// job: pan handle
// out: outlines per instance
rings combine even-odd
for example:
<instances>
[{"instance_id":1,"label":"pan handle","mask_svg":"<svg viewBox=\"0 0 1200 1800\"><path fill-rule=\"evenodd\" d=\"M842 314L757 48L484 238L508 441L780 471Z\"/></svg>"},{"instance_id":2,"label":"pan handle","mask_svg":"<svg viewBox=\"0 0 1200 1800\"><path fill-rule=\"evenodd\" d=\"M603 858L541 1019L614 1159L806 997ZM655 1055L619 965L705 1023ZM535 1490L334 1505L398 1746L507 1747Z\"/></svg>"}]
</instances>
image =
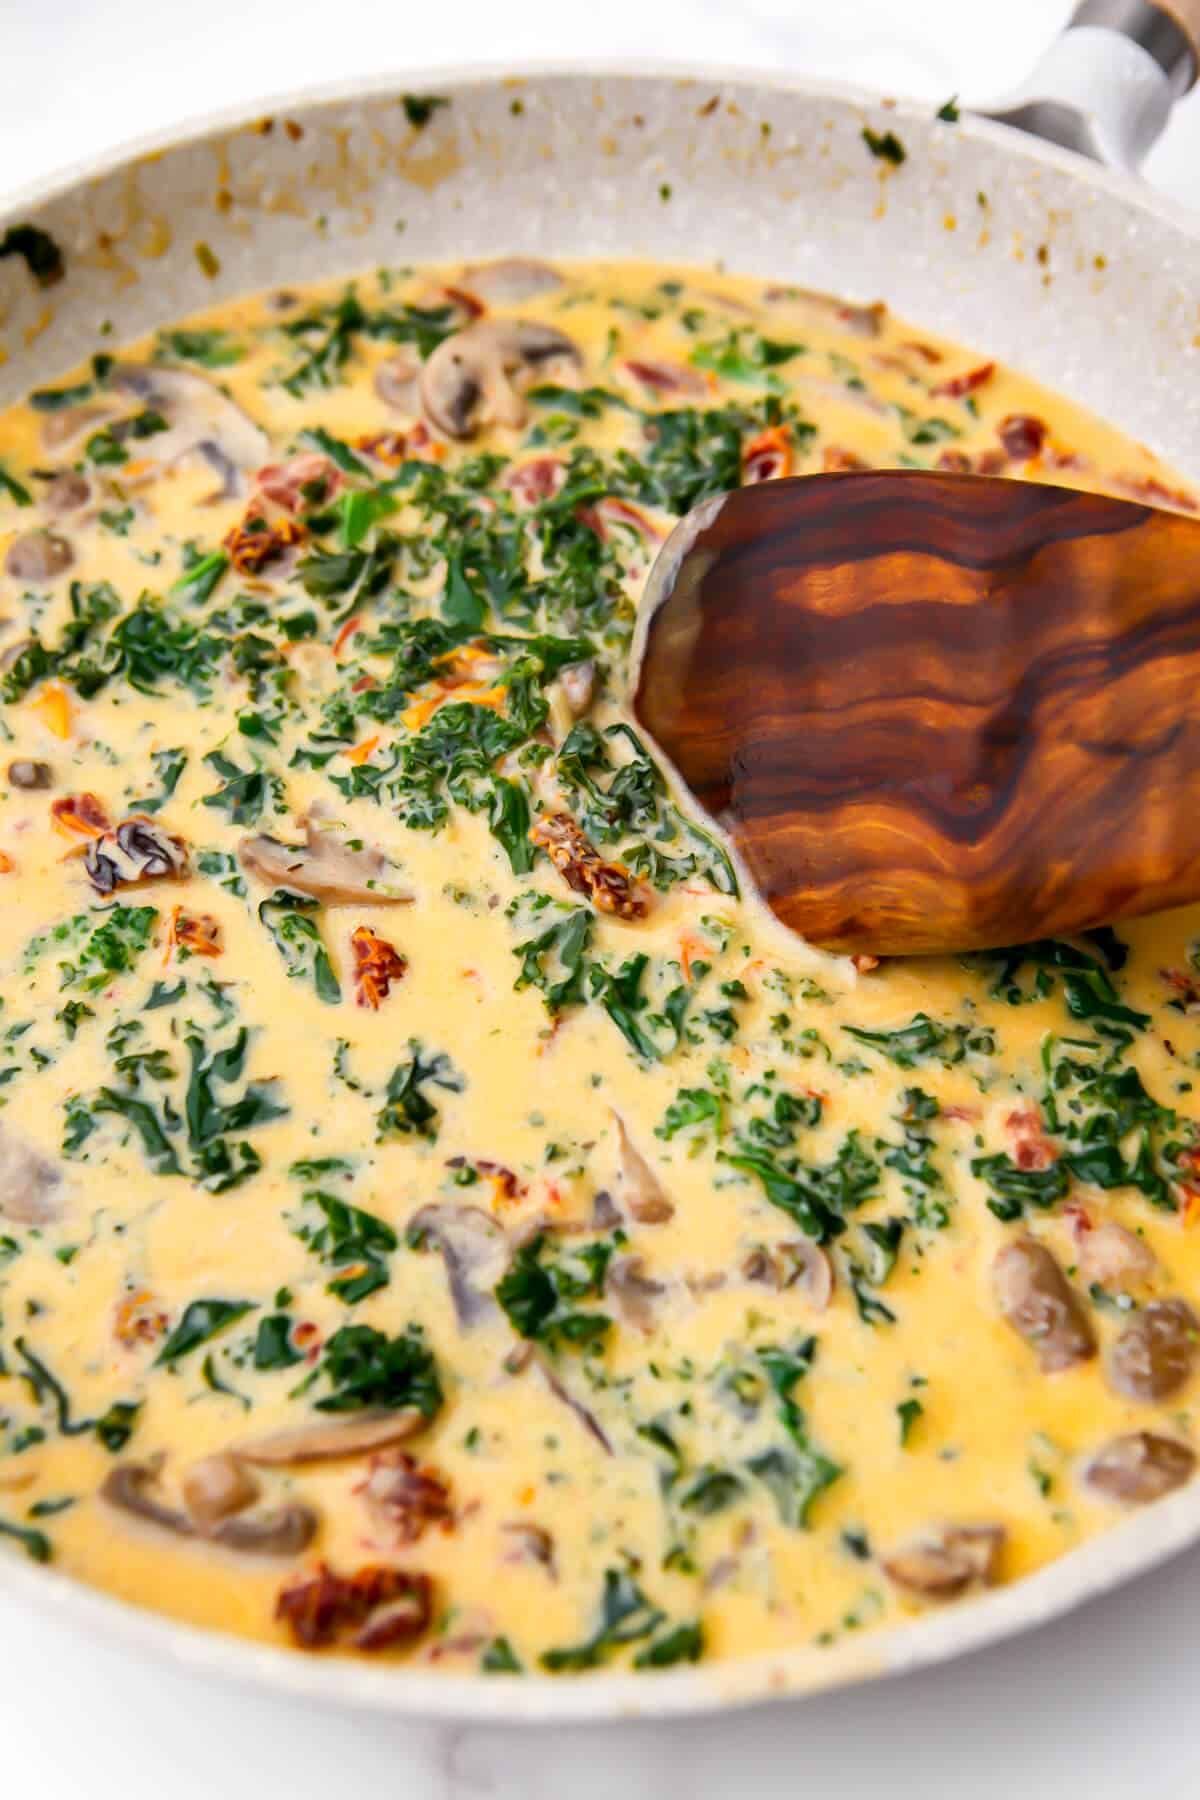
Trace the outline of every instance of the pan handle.
<instances>
[{"instance_id":1,"label":"pan handle","mask_svg":"<svg viewBox=\"0 0 1200 1800\"><path fill-rule=\"evenodd\" d=\"M1128 173L1134 173L1166 125L1172 106L1195 85L1200 69L1200 0L1081 0L1062 34L1019 88L992 105L971 109Z\"/></svg>"}]
</instances>

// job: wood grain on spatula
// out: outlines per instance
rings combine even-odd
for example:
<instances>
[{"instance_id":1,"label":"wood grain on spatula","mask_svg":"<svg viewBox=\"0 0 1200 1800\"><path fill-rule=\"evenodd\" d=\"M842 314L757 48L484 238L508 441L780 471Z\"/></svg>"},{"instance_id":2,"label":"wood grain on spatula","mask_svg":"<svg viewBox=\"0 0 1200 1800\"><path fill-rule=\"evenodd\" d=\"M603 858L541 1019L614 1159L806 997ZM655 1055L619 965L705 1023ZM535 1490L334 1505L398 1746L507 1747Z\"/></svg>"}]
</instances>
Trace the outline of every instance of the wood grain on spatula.
<instances>
[{"instance_id":1,"label":"wood grain on spatula","mask_svg":"<svg viewBox=\"0 0 1200 1800\"><path fill-rule=\"evenodd\" d=\"M821 947L882 955L984 948L1076 931L1200 898L1200 523L1133 503L1033 483L912 471L821 475L747 487L697 510L664 546L647 591L632 707L704 808L726 827L765 898L782 922Z\"/></svg>"}]
</instances>

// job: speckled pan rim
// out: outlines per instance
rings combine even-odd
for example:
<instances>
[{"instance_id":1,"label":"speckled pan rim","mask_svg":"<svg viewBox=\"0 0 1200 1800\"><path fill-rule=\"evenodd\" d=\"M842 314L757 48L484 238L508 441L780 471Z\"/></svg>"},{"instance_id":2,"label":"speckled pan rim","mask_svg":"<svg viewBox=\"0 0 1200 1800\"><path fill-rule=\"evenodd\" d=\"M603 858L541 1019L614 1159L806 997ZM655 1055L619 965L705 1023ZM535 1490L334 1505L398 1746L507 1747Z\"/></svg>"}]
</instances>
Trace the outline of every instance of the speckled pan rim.
<instances>
[{"instance_id":1,"label":"speckled pan rim","mask_svg":"<svg viewBox=\"0 0 1200 1800\"><path fill-rule=\"evenodd\" d=\"M81 159L0 196L0 227L65 195L80 184L91 183L156 154L250 127L265 116L287 116L353 99L387 98L407 92L504 86L516 90L522 83L566 77L601 81L648 80L704 87L733 83L758 88L768 95L794 94L860 108L877 108L884 100L896 119L929 122L928 102L894 97L850 83L776 75L752 66L599 58L582 60L532 60L515 67L488 61L466 66L445 65L314 84L189 117L179 124L125 139L95 157ZM1135 205L1141 211L1200 241L1200 215L1135 178L995 121L964 110L958 128L963 135L1002 147L1013 159L1051 168Z\"/></svg>"},{"instance_id":2,"label":"speckled pan rim","mask_svg":"<svg viewBox=\"0 0 1200 1800\"><path fill-rule=\"evenodd\" d=\"M534 1675L518 1678L434 1673L417 1667L302 1655L187 1624L112 1597L53 1569L37 1568L8 1553L0 1555L0 1591L59 1620L68 1629L92 1630L118 1648L161 1659L179 1671L331 1705L423 1718L519 1723L621 1720L717 1711L918 1670L994 1643L1057 1618L1152 1568L1200 1540L1199 1482L1134 1515L1022 1580L951 1607L925 1612L898 1626L820 1649L810 1644L734 1661L653 1675L601 1674L573 1681ZM792 94L859 109L878 108L881 95L851 85L765 75L761 70L667 63L567 62L526 63L518 71L495 65L438 68L314 86L190 119L183 125L139 137L7 195L0 207L0 228L150 156L247 128L266 115L293 115L355 99L384 98L411 90L460 92L523 81L571 77L616 83L630 79L701 85L737 82L771 97ZM1200 243L1200 218L1125 176L991 122L964 114L958 129L964 137L989 143L1017 164L1053 169L1091 191L1101 191L1176 231L1190 244ZM926 103L895 101L892 118L928 122Z\"/></svg>"}]
</instances>

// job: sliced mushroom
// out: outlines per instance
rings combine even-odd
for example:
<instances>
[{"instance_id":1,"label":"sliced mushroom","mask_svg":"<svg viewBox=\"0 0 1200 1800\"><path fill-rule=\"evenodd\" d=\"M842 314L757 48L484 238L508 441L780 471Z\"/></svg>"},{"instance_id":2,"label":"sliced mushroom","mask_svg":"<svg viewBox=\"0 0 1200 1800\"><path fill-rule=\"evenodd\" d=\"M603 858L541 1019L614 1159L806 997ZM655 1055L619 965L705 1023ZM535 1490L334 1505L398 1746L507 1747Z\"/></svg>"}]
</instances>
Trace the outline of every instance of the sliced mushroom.
<instances>
[{"instance_id":1,"label":"sliced mushroom","mask_svg":"<svg viewBox=\"0 0 1200 1800\"><path fill-rule=\"evenodd\" d=\"M467 267L460 276L457 285L488 306L506 306L520 304L562 286L564 277L548 264L534 259L513 257Z\"/></svg>"},{"instance_id":2,"label":"sliced mushroom","mask_svg":"<svg viewBox=\"0 0 1200 1800\"><path fill-rule=\"evenodd\" d=\"M609 1456L614 1454L612 1444L599 1421L586 1405L571 1394L550 1364L534 1351L523 1363L523 1367L536 1366L552 1394L572 1411L587 1432Z\"/></svg>"},{"instance_id":3,"label":"sliced mushroom","mask_svg":"<svg viewBox=\"0 0 1200 1800\"><path fill-rule=\"evenodd\" d=\"M420 363L415 354L402 348L379 365L374 374L373 383L375 394L391 409L414 415L419 411L419 387Z\"/></svg>"},{"instance_id":4,"label":"sliced mushroom","mask_svg":"<svg viewBox=\"0 0 1200 1800\"><path fill-rule=\"evenodd\" d=\"M606 1277L606 1289L612 1293L625 1320L636 1329L647 1334L653 1329L655 1322L654 1303L666 1290L666 1285L647 1276L644 1271L643 1259L639 1256L625 1256L614 1259L608 1266Z\"/></svg>"},{"instance_id":5,"label":"sliced mushroom","mask_svg":"<svg viewBox=\"0 0 1200 1800\"><path fill-rule=\"evenodd\" d=\"M622 1223L622 1215L607 1190L598 1190L593 1197L590 1225L593 1230L603 1232L610 1231Z\"/></svg>"},{"instance_id":6,"label":"sliced mushroom","mask_svg":"<svg viewBox=\"0 0 1200 1800\"><path fill-rule=\"evenodd\" d=\"M21 1224L44 1225L61 1217L60 1193L62 1175L58 1167L27 1143L7 1130L0 1132L0 1215Z\"/></svg>"},{"instance_id":7,"label":"sliced mushroom","mask_svg":"<svg viewBox=\"0 0 1200 1800\"><path fill-rule=\"evenodd\" d=\"M259 1485L237 1458L228 1452L220 1452L204 1458L189 1467L182 1476L181 1490L189 1518L199 1532L208 1533L231 1515L243 1511L258 1498Z\"/></svg>"},{"instance_id":8,"label":"sliced mushroom","mask_svg":"<svg viewBox=\"0 0 1200 1800\"><path fill-rule=\"evenodd\" d=\"M1044 1372L1063 1370L1096 1354L1096 1341L1091 1322L1078 1295L1072 1289L1050 1250L1033 1238L1025 1234L999 1252L992 1267L992 1283L996 1301L1003 1316L1037 1353L1039 1365Z\"/></svg>"},{"instance_id":9,"label":"sliced mushroom","mask_svg":"<svg viewBox=\"0 0 1200 1800\"><path fill-rule=\"evenodd\" d=\"M880 333L887 309L883 303L857 304L820 291L791 286L777 287L766 289L763 298L768 304L794 312L799 317L806 317L818 325L833 326L865 338L876 338Z\"/></svg>"},{"instance_id":10,"label":"sliced mushroom","mask_svg":"<svg viewBox=\"0 0 1200 1800\"><path fill-rule=\"evenodd\" d=\"M316 1533L319 1521L312 1509L300 1502L290 1502L276 1510L263 1513L239 1514L226 1519L208 1534L214 1542L237 1552L277 1556L292 1556L308 1547Z\"/></svg>"},{"instance_id":11,"label":"sliced mushroom","mask_svg":"<svg viewBox=\"0 0 1200 1800\"><path fill-rule=\"evenodd\" d=\"M1006 1539L1005 1527L994 1524L939 1527L881 1557L882 1566L889 1579L904 1592L918 1598L937 1601L955 1598L974 1585L991 1585L996 1580L1000 1558Z\"/></svg>"},{"instance_id":12,"label":"sliced mushroom","mask_svg":"<svg viewBox=\"0 0 1200 1800\"><path fill-rule=\"evenodd\" d=\"M157 1456L145 1462L120 1464L109 1470L100 1488L101 1497L110 1505L180 1536L189 1537L194 1536L194 1529L186 1514L166 1505L154 1492L162 1466L163 1457Z\"/></svg>"},{"instance_id":13,"label":"sliced mushroom","mask_svg":"<svg viewBox=\"0 0 1200 1800\"><path fill-rule=\"evenodd\" d=\"M1121 1281L1134 1282L1144 1280L1152 1274L1156 1266L1156 1256L1146 1243L1124 1227L1112 1220L1106 1221L1083 1231L1078 1240L1078 1264L1081 1276L1087 1283L1108 1286Z\"/></svg>"},{"instance_id":14,"label":"sliced mushroom","mask_svg":"<svg viewBox=\"0 0 1200 1800\"><path fill-rule=\"evenodd\" d=\"M22 581L45 581L53 579L70 567L74 560L74 551L69 541L63 536L45 529L35 529L17 536L10 545L5 558L5 572L13 578Z\"/></svg>"},{"instance_id":15,"label":"sliced mushroom","mask_svg":"<svg viewBox=\"0 0 1200 1800\"><path fill-rule=\"evenodd\" d=\"M833 1294L835 1278L832 1260L822 1248L805 1238L781 1243L769 1249L759 1247L748 1256L742 1266L742 1273L747 1280L761 1282L779 1291L795 1287L800 1289L816 1310L822 1311L828 1306Z\"/></svg>"},{"instance_id":16,"label":"sliced mushroom","mask_svg":"<svg viewBox=\"0 0 1200 1800\"><path fill-rule=\"evenodd\" d=\"M87 503L91 494L91 486L86 477L74 470L64 470L54 475L47 485L43 495L43 503L47 510L57 515L77 511Z\"/></svg>"},{"instance_id":17,"label":"sliced mushroom","mask_svg":"<svg viewBox=\"0 0 1200 1800\"><path fill-rule=\"evenodd\" d=\"M1150 1302L1136 1314L1121 1333L1109 1354L1106 1371L1111 1385L1123 1396L1143 1403L1166 1400L1184 1386L1193 1371L1200 1321L1188 1302L1177 1298Z\"/></svg>"},{"instance_id":18,"label":"sliced mushroom","mask_svg":"<svg viewBox=\"0 0 1200 1800\"><path fill-rule=\"evenodd\" d=\"M313 1510L299 1503L290 1503L275 1511L259 1514L237 1512L199 1530L189 1515L166 1505L154 1492L162 1466L161 1455L143 1463L120 1464L108 1473L99 1491L106 1503L181 1537L210 1541L237 1552L270 1555L293 1555L306 1548L315 1534L319 1522Z\"/></svg>"},{"instance_id":19,"label":"sliced mushroom","mask_svg":"<svg viewBox=\"0 0 1200 1800\"><path fill-rule=\"evenodd\" d=\"M1192 1448L1178 1440L1147 1432L1135 1432L1116 1437L1100 1448L1085 1465L1082 1475L1086 1485L1105 1498L1124 1504L1145 1504L1158 1499L1187 1482L1193 1474L1196 1458Z\"/></svg>"},{"instance_id":20,"label":"sliced mushroom","mask_svg":"<svg viewBox=\"0 0 1200 1800\"><path fill-rule=\"evenodd\" d=\"M577 720L585 715L591 708L595 694L597 670L595 660L589 660L564 666L559 675L559 686L571 716Z\"/></svg>"},{"instance_id":21,"label":"sliced mushroom","mask_svg":"<svg viewBox=\"0 0 1200 1800\"><path fill-rule=\"evenodd\" d=\"M111 417L112 411L110 407L92 404L71 407L46 415L41 424L40 432L42 445L47 451L55 452L65 447L87 430L101 421Z\"/></svg>"},{"instance_id":22,"label":"sliced mushroom","mask_svg":"<svg viewBox=\"0 0 1200 1800\"><path fill-rule=\"evenodd\" d=\"M703 400L709 392L708 383L700 372L688 365L671 362L630 359L621 363L621 372L630 378L639 388L652 394L696 400Z\"/></svg>"},{"instance_id":23,"label":"sliced mushroom","mask_svg":"<svg viewBox=\"0 0 1200 1800\"><path fill-rule=\"evenodd\" d=\"M552 1580L556 1578L554 1540L550 1532L535 1523L523 1521L503 1522L500 1529L512 1547L503 1559L507 1563L533 1563L545 1567Z\"/></svg>"},{"instance_id":24,"label":"sliced mushroom","mask_svg":"<svg viewBox=\"0 0 1200 1800\"><path fill-rule=\"evenodd\" d=\"M444 1203L422 1207L410 1220L410 1233L434 1247L442 1256L455 1313L460 1327L472 1329L495 1310L491 1291L502 1275L507 1253L505 1234L493 1219L479 1207Z\"/></svg>"},{"instance_id":25,"label":"sliced mushroom","mask_svg":"<svg viewBox=\"0 0 1200 1800\"><path fill-rule=\"evenodd\" d=\"M436 348L423 366L420 382L421 403L432 424L453 438L468 439L484 426L494 423L517 427L524 423L525 411L520 392L539 378L546 378L556 363L575 371L582 366L581 354L571 339L553 327L527 320L483 319L448 337Z\"/></svg>"},{"instance_id":26,"label":"sliced mushroom","mask_svg":"<svg viewBox=\"0 0 1200 1800\"><path fill-rule=\"evenodd\" d=\"M623 1198L631 1214L639 1223L652 1224L664 1223L673 1217L675 1208L649 1164L633 1144L623 1120L615 1110L609 1109L617 1132Z\"/></svg>"},{"instance_id":27,"label":"sliced mushroom","mask_svg":"<svg viewBox=\"0 0 1200 1800\"><path fill-rule=\"evenodd\" d=\"M136 815L124 821L113 831L106 831L88 842L84 859L87 875L95 891L106 896L123 887L161 878L176 879L188 873L188 852L183 840L168 832L156 821Z\"/></svg>"},{"instance_id":28,"label":"sliced mushroom","mask_svg":"<svg viewBox=\"0 0 1200 1800\"><path fill-rule=\"evenodd\" d=\"M113 370L108 383L115 392L133 394L144 406L162 413L169 428L139 441L139 453L165 467L192 453L201 454L222 477L221 499L233 498L243 490L243 476L263 465L269 459L270 443L266 433L230 398L211 382L191 370L124 363Z\"/></svg>"},{"instance_id":29,"label":"sliced mushroom","mask_svg":"<svg viewBox=\"0 0 1200 1800\"><path fill-rule=\"evenodd\" d=\"M50 787L52 780L52 772L49 764L41 761L27 760L16 760L9 764L7 772L8 779L14 788L26 790L43 790Z\"/></svg>"},{"instance_id":30,"label":"sliced mushroom","mask_svg":"<svg viewBox=\"0 0 1200 1800\"><path fill-rule=\"evenodd\" d=\"M404 1441L421 1430L426 1422L423 1414L414 1407L387 1413L366 1413L349 1418L319 1421L232 1446L230 1454L237 1460L258 1467L289 1467L365 1455Z\"/></svg>"},{"instance_id":31,"label":"sliced mushroom","mask_svg":"<svg viewBox=\"0 0 1200 1800\"><path fill-rule=\"evenodd\" d=\"M311 818L305 822L306 844L292 846L265 834L244 839L238 846L238 858L244 868L261 881L336 904L362 903L405 904L412 900L409 894L388 890L384 884L392 869L383 853L375 848L350 849L333 831L321 829Z\"/></svg>"}]
</instances>

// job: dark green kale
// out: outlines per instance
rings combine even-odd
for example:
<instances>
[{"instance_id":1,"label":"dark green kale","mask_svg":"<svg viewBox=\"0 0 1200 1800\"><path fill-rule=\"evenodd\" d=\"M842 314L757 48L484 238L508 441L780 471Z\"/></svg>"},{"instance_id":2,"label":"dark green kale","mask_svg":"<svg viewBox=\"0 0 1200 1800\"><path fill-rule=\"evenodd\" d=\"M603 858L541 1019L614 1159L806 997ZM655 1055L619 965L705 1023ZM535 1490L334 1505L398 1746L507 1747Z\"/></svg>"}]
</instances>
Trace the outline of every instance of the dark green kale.
<instances>
[{"instance_id":1,"label":"dark green kale","mask_svg":"<svg viewBox=\"0 0 1200 1800\"><path fill-rule=\"evenodd\" d=\"M387 1257L397 1249L398 1238L392 1227L379 1217L320 1190L311 1190L303 1196L304 1204L317 1207L325 1222L317 1226L306 1222L296 1228L296 1236L324 1262L339 1271L330 1281L326 1289L350 1305L388 1284Z\"/></svg>"},{"instance_id":2,"label":"dark green kale","mask_svg":"<svg viewBox=\"0 0 1200 1800\"><path fill-rule=\"evenodd\" d=\"M445 1052L426 1055L418 1039L409 1039L409 1059L397 1065L388 1082L384 1105L377 1115L376 1122L380 1139L413 1134L433 1139L437 1133L438 1108L423 1090L428 1084L450 1092L461 1092L466 1084Z\"/></svg>"},{"instance_id":3,"label":"dark green kale","mask_svg":"<svg viewBox=\"0 0 1200 1800\"><path fill-rule=\"evenodd\" d=\"M579 1309L578 1302L603 1296L606 1271L615 1246L608 1240L597 1241L555 1261L548 1260L548 1242L542 1234L519 1248L494 1294L518 1335L544 1344L549 1348L594 1349L604 1340L613 1321L604 1313Z\"/></svg>"},{"instance_id":4,"label":"dark green kale","mask_svg":"<svg viewBox=\"0 0 1200 1800\"><path fill-rule=\"evenodd\" d=\"M439 1412L443 1397L435 1360L418 1327L410 1326L408 1332L391 1338L375 1328L363 1325L342 1326L325 1344L320 1371L333 1390L315 1403L319 1411L342 1413L376 1406L394 1410L414 1408L428 1421Z\"/></svg>"},{"instance_id":5,"label":"dark green kale","mask_svg":"<svg viewBox=\"0 0 1200 1800\"><path fill-rule=\"evenodd\" d=\"M191 1301L163 1344L156 1359L156 1365L171 1365L223 1332L231 1325L254 1309L255 1303L250 1301L233 1301L217 1298Z\"/></svg>"},{"instance_id":6,"label":"dark green kale","mask_svg":"<svg viewBox=\"0 0 1200 1800\"><path fill-rule=\"evenodd\" d=\"M320 999L328 1004L338 1004L341 999L341 990L313 914L320 910L317 899L278 888L272 896L259 904L258 916L269 932L285 963L289 977L311 980Z\"/></svg>"}]
</instances>

